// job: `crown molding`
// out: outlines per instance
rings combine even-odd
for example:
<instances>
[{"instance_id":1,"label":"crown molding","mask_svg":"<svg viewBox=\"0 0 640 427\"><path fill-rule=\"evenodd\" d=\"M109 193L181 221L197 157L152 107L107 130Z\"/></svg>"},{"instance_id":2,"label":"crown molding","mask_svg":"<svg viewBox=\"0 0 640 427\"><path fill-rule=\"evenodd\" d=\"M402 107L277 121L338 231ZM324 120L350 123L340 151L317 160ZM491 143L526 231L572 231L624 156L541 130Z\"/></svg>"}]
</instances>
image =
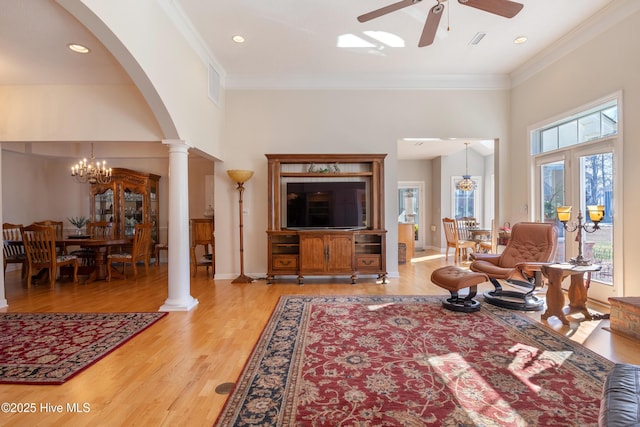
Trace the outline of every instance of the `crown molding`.
<instances>
[{"instance_id":1,"label":"crown molding","mask_svg":"<svg viewBox=\"0 0 640 427\"><path fill-rule=\"evenodd\" d=\"M640 1L636 0L615 0L610 3L599 13L591 17L573 30L558 40L550 47L542 51L514 70L510 75L512 87L516 87L554 63L609 29L623 20L640 10Z\"/></svg>"},{"instance_id":2,"label":"crown molding","mask_svg":"<svg viewBox=\"0 0 640 427\"><path fill-rule=\"evenodd\" d=\"M509 89L511 85L510 79L508 75L449 74L435 75L400 74L391 76L387 75L354 76L353 77L318 75L313 76L293 75L265 76L251 75L238 75L228 76L226 89L243 90L258 89L265 90L274 89L300 90L307 89L328 90L397 89L488 90L498 90Z\"/></svg>"},{"instance_id":3,"label":"crown molding","mask_svg":"<svg viewBox=\"0 0 640 427\"><path fill-rule=\"evenodd\" d=\"M220 85L224 88L227 75L224 69L217 60L215 56L209 49L207 45L196 30L184 10L173 0L158 0L158 2L178 31L184 36L188 43L200 57L206 67L212 66L220 77Z\"/></svg>"}]
</instances>

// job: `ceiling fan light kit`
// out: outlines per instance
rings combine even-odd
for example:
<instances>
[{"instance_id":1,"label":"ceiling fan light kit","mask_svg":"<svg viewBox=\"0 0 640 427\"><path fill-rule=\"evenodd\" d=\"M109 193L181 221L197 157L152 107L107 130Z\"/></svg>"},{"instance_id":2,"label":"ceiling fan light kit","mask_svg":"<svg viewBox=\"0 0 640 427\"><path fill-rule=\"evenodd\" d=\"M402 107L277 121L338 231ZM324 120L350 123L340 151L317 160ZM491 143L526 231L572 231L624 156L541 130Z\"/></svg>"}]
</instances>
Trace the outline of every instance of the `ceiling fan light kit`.
<instances>
[{"instance_id":1,"label":"ceiling fan light kit","mask_svg":"<svg viewBox=\"0 0 640 427\"><path fill-rule=\"evenodd\" d=\"M522 9L524 5L510 0L458 0L459 4L475 8L490 13L507 18L512 18L518 14ZM436 0L438 3L431 8L428 15L417 47L428 46L432 44L441 18L444 11L447 0ZM424 0L402 0L397 2L356 17L359 22L365 22L418 3Z\"/></svg>"}]
</instances>

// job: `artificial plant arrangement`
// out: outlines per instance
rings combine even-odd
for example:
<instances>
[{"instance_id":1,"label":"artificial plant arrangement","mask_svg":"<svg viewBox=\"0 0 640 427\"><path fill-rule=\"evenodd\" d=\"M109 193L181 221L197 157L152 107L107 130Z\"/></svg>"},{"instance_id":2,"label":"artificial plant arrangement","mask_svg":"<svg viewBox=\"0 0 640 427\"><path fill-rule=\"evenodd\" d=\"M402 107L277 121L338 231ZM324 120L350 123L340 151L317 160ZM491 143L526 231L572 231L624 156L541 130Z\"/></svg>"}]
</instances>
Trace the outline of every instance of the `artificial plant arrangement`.
<instances>
[{"instance_id":1,"label":"artificial plant arrangement","mask_svg":"<svg viewBox=\"0 0 640 427\"><path fill-rule=\"evenodd\" d=\"M70 223L76 227L76 234L80 234L81 233L81 229L87 225L90 222L89 219L83 216L78 216L80 217L75 217L67 218Z\"/></svg>"}]
</instances>

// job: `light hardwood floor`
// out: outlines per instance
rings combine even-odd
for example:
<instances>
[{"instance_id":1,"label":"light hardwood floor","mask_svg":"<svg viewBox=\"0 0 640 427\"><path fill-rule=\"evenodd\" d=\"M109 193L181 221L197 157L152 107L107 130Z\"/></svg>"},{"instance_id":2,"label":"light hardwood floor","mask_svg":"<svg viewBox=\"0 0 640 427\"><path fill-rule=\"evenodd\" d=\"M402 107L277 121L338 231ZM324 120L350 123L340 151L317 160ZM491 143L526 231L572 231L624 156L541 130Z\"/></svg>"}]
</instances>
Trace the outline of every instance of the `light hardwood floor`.
<instances>
[{"instance_id":1,"label":"light hardwood floor","mask_svg":"<svg viewBox=\"0 0 640 427\"><path fill-rule=\"evenodd\" d=\"M354 295L380 294L403 295L447 295L444 291L431 283L429 278L433 269L446 265L443 255L421 251L413 261L400 266L400 278L391 278L386 285L378 284L374 278L363 278L355 285L348 284L348 278L307 279L304 285L297 285L294 278L285 280L276 277L276 284L268 286L263 279L250 284L231 284L229 280L213 280L206 278L202 268L191 282L191 294L200 301L192 312L173 312L65 384L54 386L0 385L0 402L35 403L39 410L34 414L14 414L0 413L0 426L40 426L212 426L228 395L215 393L218 385L235 381L280 296L292 294L327 295L345 294ZM151 267L149 275L140 274L138 281L126 280L74 285L67 281L59 281L53 290L43 284L27 290L20 280L18 271L7 272L6 279L8 312L100 312L157 311L167 297L167 264ZM608 321L573 323L571 327L562 326L555 318L542 324L570 337L613 361L640 364L640 343L607 331ZM89 413L48 413L40 409L43 404L63 405L89 403ZM540 321L540 312L527 314ZM481 290L491 289L490 284Z\"/></svg>"}]
</instances>

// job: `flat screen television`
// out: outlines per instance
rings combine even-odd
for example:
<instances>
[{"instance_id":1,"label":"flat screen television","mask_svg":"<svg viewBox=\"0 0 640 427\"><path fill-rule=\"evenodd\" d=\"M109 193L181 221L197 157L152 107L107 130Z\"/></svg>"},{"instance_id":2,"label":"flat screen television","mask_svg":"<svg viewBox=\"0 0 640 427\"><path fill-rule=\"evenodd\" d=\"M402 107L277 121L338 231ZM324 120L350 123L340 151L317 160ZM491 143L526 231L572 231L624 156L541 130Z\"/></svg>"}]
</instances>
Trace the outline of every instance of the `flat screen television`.
<instances>
[{"instance_id":1,"label":"flat screen television","mask_svg":"<svg viewBox=\"0 0 640 427\"><path fill-rule=\"evenodd\" d=\"M286 212L286 228L293 229L310 229L319 228L352 229L366 228L368 222L367 209L366 182L362 181L347 182L337 181L322 181L320 182L289 182L286 186L287 197Z\"/></svg>"}]
</instances>

